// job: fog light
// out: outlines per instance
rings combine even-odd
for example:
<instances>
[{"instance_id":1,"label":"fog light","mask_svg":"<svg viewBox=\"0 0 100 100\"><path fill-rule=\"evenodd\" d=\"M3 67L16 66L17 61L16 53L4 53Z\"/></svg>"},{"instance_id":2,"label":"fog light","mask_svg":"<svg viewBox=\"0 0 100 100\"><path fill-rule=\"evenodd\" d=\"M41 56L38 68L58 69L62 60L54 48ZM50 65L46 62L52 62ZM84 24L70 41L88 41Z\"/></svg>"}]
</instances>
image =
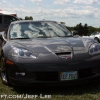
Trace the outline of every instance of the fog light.
<instances>
[{"instance_id":1,"label":"fog light","mask_svg":"<svg viewBox=\"0 0 100 100\"><path fill-rule=\"evenodd\" d=\"M16 74L15 72L16 76L25 76L25 72L16 72Z\"/></svg>"},{"instance_id":2,"label":"fog light","mask_svg":"<svg viewBox=\"0 0 100 100\"><path fill-rule=\"evenodd\" d=\"M19 73L17 72L14 74L19 75Z\"/></svg>"},{"instance_id":3,"label":"fog light","mask_svg":"<svg viewBox=\"0 0 100 100\"><path fill-rule=\"evenodd\" d=\"M20 74L20 75L25 76L25 73L23 72L21 73Z\"/></svg>"}]
</instances>

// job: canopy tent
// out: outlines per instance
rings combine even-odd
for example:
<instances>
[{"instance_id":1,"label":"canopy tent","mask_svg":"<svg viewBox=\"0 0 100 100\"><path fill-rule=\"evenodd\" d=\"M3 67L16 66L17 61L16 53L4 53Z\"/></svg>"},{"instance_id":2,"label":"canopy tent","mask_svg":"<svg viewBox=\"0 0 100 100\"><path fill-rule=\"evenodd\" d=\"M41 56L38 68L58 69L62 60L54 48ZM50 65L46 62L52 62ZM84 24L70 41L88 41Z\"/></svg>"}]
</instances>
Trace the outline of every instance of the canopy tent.
<instances>
[{"instance_id":1,"label":"canopy tent","mask_svg":"<svg viewBox=\"0 0 100 100\"><path fill-rule=\"evenodd\" d=\"M9 15L17 16L17 14L11 12L5 11L0 9L0 14L4 14Z\"/></svg>"}]
</instances>

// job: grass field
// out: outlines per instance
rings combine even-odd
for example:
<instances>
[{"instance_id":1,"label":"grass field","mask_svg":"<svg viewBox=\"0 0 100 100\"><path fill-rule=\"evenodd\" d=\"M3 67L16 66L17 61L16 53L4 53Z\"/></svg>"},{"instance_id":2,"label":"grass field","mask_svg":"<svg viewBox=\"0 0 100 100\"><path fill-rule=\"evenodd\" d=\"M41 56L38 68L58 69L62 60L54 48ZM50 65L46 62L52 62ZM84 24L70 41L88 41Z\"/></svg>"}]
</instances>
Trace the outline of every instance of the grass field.
<instances>
[{"instance_id":1,"label":"grass field","mask_svg":"<svg viewBox=\"0 0 100 100\"><path fill-rule=\"evenodd\" d=\"M1 83L1 80L0 82L0 100L100 100L100 82L97 82L85 84L71 86L61 87L22 87L6 86ZM23 95L24 93L24 98L21 98L17 99L13 97L14 98L8 98L2 97L1 99L1 95L8 95L6 96L13 95ZM33 96L37 95L38 97L36 98L34 97L29 99L27 98L28 99L25 98L26 94L31 95L35 95ZM44 96L46 95L50 95L49 96L51 95L51 98L48 99L46 98L43 99ZM42 96L40 96L41 94ZM43 98L39 98L41 97Z\"/></svg>"}]
</instances>

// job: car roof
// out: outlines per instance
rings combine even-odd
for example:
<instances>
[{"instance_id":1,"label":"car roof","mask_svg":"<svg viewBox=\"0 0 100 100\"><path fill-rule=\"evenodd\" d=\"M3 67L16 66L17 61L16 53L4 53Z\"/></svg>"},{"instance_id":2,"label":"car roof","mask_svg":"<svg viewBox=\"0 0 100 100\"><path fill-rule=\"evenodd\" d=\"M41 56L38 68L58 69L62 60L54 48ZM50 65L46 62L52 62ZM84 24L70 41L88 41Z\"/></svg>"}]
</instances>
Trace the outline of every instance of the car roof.
<instances>
[{"instance_id":1,"label":"car roof","mask_svg":"<svg viewBox=\"0 0 100 100\"><path fill-rule=\"evenodd\" d=\"M29 20L17 20L19 21L14 21L10 23L13 24L18 23L31 22L56 22L56 21L44 20L35 20L37 21Z\"/></svg>"}]
</instances>

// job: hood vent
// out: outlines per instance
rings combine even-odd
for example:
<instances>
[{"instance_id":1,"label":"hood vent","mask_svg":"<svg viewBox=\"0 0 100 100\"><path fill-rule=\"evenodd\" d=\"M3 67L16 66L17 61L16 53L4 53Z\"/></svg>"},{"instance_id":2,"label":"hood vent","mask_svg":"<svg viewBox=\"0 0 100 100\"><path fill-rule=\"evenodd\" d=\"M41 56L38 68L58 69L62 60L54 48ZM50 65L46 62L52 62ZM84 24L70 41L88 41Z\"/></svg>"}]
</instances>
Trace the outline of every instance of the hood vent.
<instances>
[{"instance_id":1,"label":"hood vent","mask_svg":"<svg viewBox=\"0 0 100 100\"><path fill-rule=\"evenodd\" d=\"M63 52L59 53L56 53L57 56L61 58L70 59L72 58L72 53L70 52Z\"/></svg>"}]
</instances>

